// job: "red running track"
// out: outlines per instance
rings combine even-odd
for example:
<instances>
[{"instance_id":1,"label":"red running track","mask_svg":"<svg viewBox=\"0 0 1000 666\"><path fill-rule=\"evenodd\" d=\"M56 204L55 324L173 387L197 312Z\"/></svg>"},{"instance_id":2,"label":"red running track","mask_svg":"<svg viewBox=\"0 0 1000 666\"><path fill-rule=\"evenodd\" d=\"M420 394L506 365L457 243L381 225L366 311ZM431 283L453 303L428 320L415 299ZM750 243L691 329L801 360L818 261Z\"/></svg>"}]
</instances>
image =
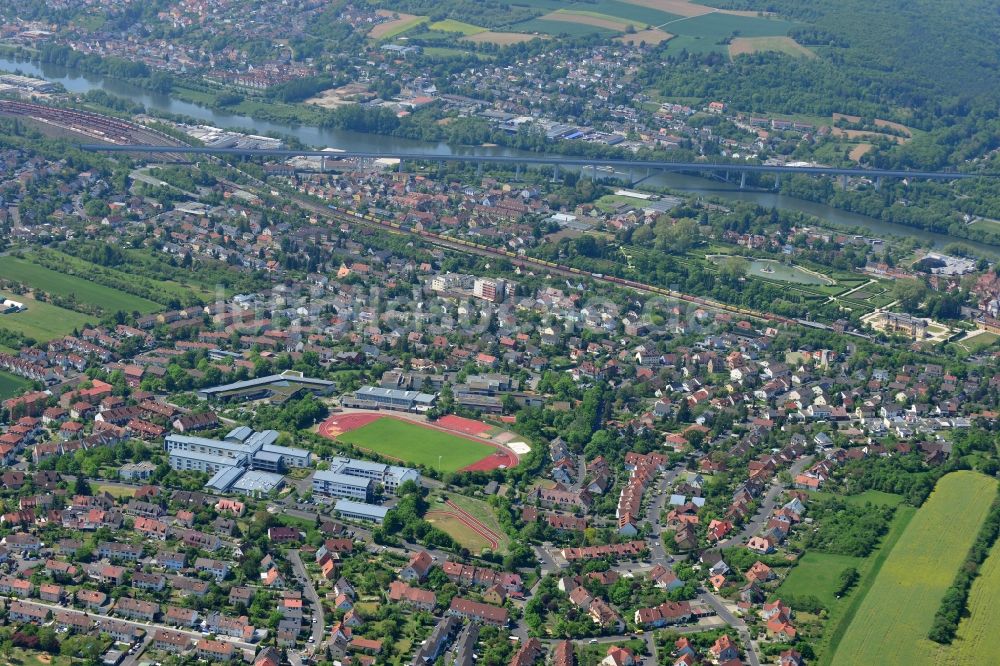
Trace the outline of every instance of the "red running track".
<instances>
[{"instance_id":1,"label":"red running track","mask_svg":"<svg viewBox=\"0 0 1000 666\"><path fill-rule=\"evenodd\" d=\"M489 535L489 530L480 523L474 519L470 520L464 515L449 511L436 511L429 511L424 515L429 518L440 517L449 517L457 519L467 527L487 541L492 550L496 550L500 543L494 538Z\"/></svg>"},{"instance_id":2,"label":"red running track","mask_svg":"<svg viewBox=\"0 0 1000 666\"><path fill-rule=\"evenodd\" d=\"M348 413L334 414L319 425L318 432L321 436L332 438L362 427L382 418L397 418L388 414L377 412L370 413ZM518 458L513 452L497 444L479 439L472 440L493 447L495 451L486 457L459 470L463 472L476 471L491 471L502 467L513 468L519 463ZM406 419L396 419L404 422L423 427L437 430L458 436L473 436L474 432L467 432L472 428L471 424L475 424L475 432L482 432L482 428L487 426L477 421L451 415L441 418L437 423L457 426L464 429L458 430L443 425L423 423Z\"/></svg>"},{"instance_id":3,"label":"red running track","mask_svg":"<svg viewBox=\"0 0 1000 666\"><path fill-rule=\"evenodd\" d=\"M454 511L480 526L483 530L498 541L500 540L501 536L489 528L485 526L482 522L467 511L463 509L449 499L445 503Z\"/></svg>"}]
</instances>

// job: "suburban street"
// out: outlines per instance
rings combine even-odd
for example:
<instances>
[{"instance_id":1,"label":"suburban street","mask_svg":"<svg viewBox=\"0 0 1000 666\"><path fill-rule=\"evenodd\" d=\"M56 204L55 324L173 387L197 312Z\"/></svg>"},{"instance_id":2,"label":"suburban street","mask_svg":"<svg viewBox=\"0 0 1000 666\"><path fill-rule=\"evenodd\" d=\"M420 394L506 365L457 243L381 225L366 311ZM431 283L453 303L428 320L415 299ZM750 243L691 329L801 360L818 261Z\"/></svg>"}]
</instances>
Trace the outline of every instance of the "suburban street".
<instances>
[{"instance_id":1,"label":"suburban street","mask_svg":"<svg viewBox=\"0 0 1000 666\"><path fill-rule=\"evenodd\" d=\"M710 606L716 613L720 617L731 627L737 631L744 646L748 663L752 666L760 666L759 658L756 652L756 647L753 642L745 622L731 613L719 597L709 592L703 592L698 595L698 600Z\"/></svg>"},{"instance_id":2,"label":"suburban street","mask_svg":"<svg viewBox=\"0 0 1000 666\"><path fill-rule=\"evenodd\" d=\"M50 603L35 599L31 599L26 602L36 606L48 608L52 612L65 612L88 617L92 619L115 620L142 629L148 633L152 633L157 629L164 629L185 634L195 640L203 639L205 635L199 632L151 622L141 622L95 612L79 610L62 605ZM216 639L232 643L236 648L257 650L257 645L221 635ZM17 596L0 595L0 599L8 601L18 600Z\"/></svg>"},{"instance_id":3,"label":"suburban street","mask_svg":"<svg viewBox=\"0 0 1000 666\"><path fill-rule=\"evenodd\" d=\"M325 621L323 607L319 596L301 559L299 549L290 549L287 554L296 575L299 579L305 595L311 603L313 612L312 627L312 636L315 647L318 648L322 642L325 629Z\"/></svg>"},{"instance_id":4,"label":"suburban street","mask_svg":"<svg viewBox=\"0 0 1000 666\"><path fill-rule=\"evenodd\" d=\"M719 543L720 548L744 544L753 536L759 532L766 523L769 517L777 506L778 497L785 490L785 486L775 477L765 494L758 510L753 517L738 534ZM806 456L798 460L790 467L789 472L793 478L800 473L812 463L813 456Z\"/></svg>"}]
</instances>

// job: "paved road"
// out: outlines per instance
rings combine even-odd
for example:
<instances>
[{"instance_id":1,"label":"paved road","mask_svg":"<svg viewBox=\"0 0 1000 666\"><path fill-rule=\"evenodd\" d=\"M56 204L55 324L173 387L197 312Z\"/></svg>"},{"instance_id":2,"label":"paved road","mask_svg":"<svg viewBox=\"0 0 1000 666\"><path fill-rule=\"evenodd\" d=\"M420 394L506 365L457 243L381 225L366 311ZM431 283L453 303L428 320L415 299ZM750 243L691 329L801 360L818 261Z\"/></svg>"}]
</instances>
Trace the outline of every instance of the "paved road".
<instances>
[{"instance_id":1,"label":"paved road","mask_svg":"<svg viewBox=\"0 0 1000 666\"><path fill-rule=\"evenodd\" d=\"M89 617L93 619L114 620L142 629L150 634L159 628L182 633L196 640L206 637L202 633L152 622L141 622L90 611L85 611L67 607L63 605L54 604L34 599L23 599L23 601L47 608L54 612L63 611ZM236 648L256 650L258 646L229 637L219 635L216 639L232 643ZM0 598L10 601L19 600L16 596L0 595Z\"/></svg>"},{"instance_id":2,"label":"paved road","mask_svg":"<svg viewBox=\"0 0 1000 666\"><path fill-rule=\"evenodd\" d=\"M301 579L305 595L311 603L313 612L312 633L314 646L318 648L322 642L325 629L325 622L323 606L310 577L300 557L300 552L296 549L288 550L288 558L297 576Z\"/></svg>"},{"instance_id":3,"label":"paved road","mask_svg":"<svg viewBox=\"0 0 1000 666\"><path fill-rule=\"evenodd\" d=\"M544 155L532 156L519 156L409 153L358 151L344 151L333 156L339 159L351 158L368 159L394 158L406 161L451 161L492 163L557 165L591 167L605 165L624 168L640 168L674 171L699 171L769 173L795 173L813 175L836 175L872 177L920 178L934 180L951 180L971 178L998 178L1000 174L939 171L922 171L829 167L772 166L763 164L656 161ZM281 159L297 156L332 157L329 152L312 150L219 148L184 146L182 150L175 146L144 144L129 145L81 144L80 148L86 151L201 154L271 157Z\"/></svg>"},{"instance_id":4,"label":"paved road","mask_svg":"<svg viewBox=\"0 0 1000 666\"><path fill-rule=\"evenodd\" d=\"M756 652L756 647L751 638L749 631L745 622L731 613L725 605L722 599L711 593L707 592L703 592L698 595L698 599L712 608L720 618L722 618L727 624L738 632L740 638L743 643L747 658L747 662L752 666L760 666L759 658Z\"/></svg>"},{"instance_id":5,"label":"paved road","mask_svg":"<svg viewBox=\"0 0 1000 666\"><path fill-rule=\"evenodd\" d=\"M744 544L761 530L777 506L777 499L786 487L775 478L765 494L764 498L757 512L738 534L718 544L720 548L724 548ZM789 472L793 478L812 463L813 456L806 456L798 460L790 467Z\"/></svg>"},{"instance_id":6,"label":"paved road","mask_svg":"<svg viewBox=\"0 0 1000 666\"><path fill-rule=\"evenodd\" d=\"M154 631L147 631L140 648L133 655L126 655L120 666L138 666L142 654L147 650L153 639Z\"/></svg>"},{"instance_id":7,"label":"paved road","mask_svg":"<svg viewBox=\"0 0 1000 666\"><path fill-rule=\"evenodd\" d=\"M663 521L663 511L669 497L669 488L680 475L687 471L687 465L684 461L663 473L652 490L653 496L647 508L647 519L651 524L655 535L651 540L650 551L653 564L659 564L670 569L672 557L667 553L662 544L662 538L665 528Z\"/></svg>"}]
</instances>

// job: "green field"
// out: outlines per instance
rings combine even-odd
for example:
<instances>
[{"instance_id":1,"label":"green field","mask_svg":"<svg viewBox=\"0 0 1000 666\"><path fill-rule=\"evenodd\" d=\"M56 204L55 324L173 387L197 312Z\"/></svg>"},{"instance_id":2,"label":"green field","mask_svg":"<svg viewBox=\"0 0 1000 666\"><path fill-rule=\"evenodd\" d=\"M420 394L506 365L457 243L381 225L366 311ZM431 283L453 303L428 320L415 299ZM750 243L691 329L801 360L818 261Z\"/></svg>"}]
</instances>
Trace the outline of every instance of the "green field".
<instances>
[{"instance_id":1,"label":"green field","mask_svg":"<svg viewBox=\"0 0 1000 666\"><path fill-rule=\"evenodd\" d=\"M480 553L484 550L490 548L491 544L483 537L456 517L436 514L437 509L432 507L428 512L427 521L450 536L461 546L473 553Z\"/></svg>"},{"instance_id":2,"label":"green field","mask_svg":"<svg viewBox=\"0 0 1000 666\"><path fill-rule=\"evenodd\" d=\"M27 311L4 315L0 315L0 328L5 328L17 332L41 342L45 342L54 338L70 334L74 328L79 329L96 320L92 317L56 306L51 304L37 301L25 295L20 295L13 297L27 306ZM4 298L10 295L3 294Z\"/></svg>"},{"instance_id":3,"label":"green field","mask_svg":"<svg viewBox=\"0 0 1000 666\"><path fill-rule=\"evenodd\" d=\"M416 27L429 21L429 17L423 16L419 16L408 20L399 20L387 30L376 37L380 40L387 40L398 36Z\"/></svg>"},{"instance_id":4,"label":"green field","mask_svg":"<svg viewBox=\"0 0 1000 666\"><path fill-rule=\"evenodd\" d=\"M926 637L939 604L978 533L996 491L997 480L969 471L958 471L943 477L930 497L913 519L885 562L873 584L865 595L837 647L831 663L849 665L867 663L910 665L931 663L935 646Z\"/></svg>"},{"instance_id":5,"label":"green field","mask_svg":"<svg viewBox=\"0 0 1000 666\"><path fill-rule=\"evenodd\" d=\"M488 445L397 419L385 417L339 436L338 440L400 461L424 466L446 472L455 472L490 455L495 450Z\"/></svg>"},{"instance_id":6,"label":"green field","mask_svg":"<svg viewBox=\"0 0 1000 666\"><path fill-rule=\"evenodd\" d=\"M643 23L656 26L682 18L680 16L652 8L614 0L598 0L593 4L588 3L575 5L571 8L578 10L587 10L620 18L637 23Z\"/></svg>"},{"instance_id":7,"label":"green field","mask_svg":"<svg viewBox=\"0 0 1000 666\"><path fill-rule=\"evenodd\" d=\"M595 26L559 21L535 19L509 26L510 31L525 33L536 33L553 36L565 35L573 37L597 34L612 36L620 33L615 31Z\"/></svg>"},{"instance_id":8,"label":"green field","mask_svg":"<svg viewBox=\"0 0 1000 666\"><path fill-rule=\"evenodd\" d=\"M780 598L783 595L799 598L814 596L828 609L837 603L836 593L839 586L839 574L850 567L858 568L865 558L815 552L807 552L790 572L778 589L776 596Z\"/></svg>"},{"instance_id":9,"label":"green field","mask_svg":"<svg viewBox=\"0 0 1000 666\"><path fill-rule=\"evenodd\" d=\"M942 665L973 666L989 663L1000 654L1000 632L995 631L1000 624L1000 606L996 602L996 594L1000 586L1000 552L995 546L990 555L981 567L979 576L973 583L968 602L969 616L962 620L955 639L951 646L936 648L935 663Z\"/></svg>"},{"instance_id":10,"label":"green field","mask_svg":"<svg viewBox=\"0 0 1000 666\"><path fill-rule=\"evenodd\" d=\"M822 502L835 497L842 500L848 504L855 505L862 505L869 503L878 506L897 506L901 504L904 498L900 495L874 490L869 490L862 493L854 495L836 495L820 491L809 493L811 499Z\"/></svg>"},{"instance_id":11,"label":"green field","mask_svg":"<svg viewBox=\"0 0 1000 666\"><path fill-rule=\"evenodd\" d=\"M28 287L46 292L61 297L74 297L77 302L93 306L100 307L103 311L112 313L120 310L126 312L138 311L144 314L162 310L163 306L155 302L74 276L67 275L20 258L6 256L0 264L0 278L16 281Z\"/></svg>"},{"instance_id":12,"label":"green field","mask_svg":"<svg viewBox=\"0 0 1000 666\"><path fill-rule=\"evenodd\" d=\"M958 346L966 350L970 353L976 353L994 345L1000 340L1000 335L988 331L984 331L972 337L963 339L957 342Z\"/></svg>"},{"instance_id":13,"label":"green field","mask_svg":"<svg viewBox=\"0 0 1000 666\"><path fill-rule=\"evenodd\" d=\"M492 507L486 502L482 500L457 494L447 494L448 499L461 508L473 516L491 530L500 536L498 550L503 553L510 544L509 538L503 530Z\"/></svg>"},{"instance_id":14,"label":"green field","mask_svg":"<svg viewBox=\"0 0 1000 666\"><path fill-rule=\"evenodd\" d=\"M0 400L6 399L20 394L33 385L33 381L6 372L0 371Z\"/></svg>"},{"instance_id":15,"label":"green field","mask_svg":"<svg viewBox=\"0 0 1000 666\"><path fill-rule=\"evenodd\" d=\"M734 36L747 38L777 36L784 36L795 24L788 21L717 13L712 13L665 25L663 29L677 36L669 42L669 51L678 52L685 49L692 53L723 52L728 53L728 44L722 43L727 39Z\"/></svg>"},{"instance_id":16,"label":"green field","mask_svg":"<svg viewBox=\"0 0 1000 666\"><path fill-rule=\"evenodd\" d=\"M456 33L460 33L464 36L469 36L487 31L487 29L482 27L459 21L452 19L446 19L446 20L435 22L428 25L429 29L443 32Z\"/></svg>"},{"instance_id":17,"label":"green field","mask_svg":"<svg viewBox=\"0 0 1000 666\"><path fill-rule=\"evenodd\" d=\"M45 249L37 252L50 265L57 263L58 269L57 274L66 275L68 280L82 280L79 276L89 276L86 281L119 294L117 289L104 285L131 284L144 290L159 303L166 303L175 298L183 304L189 304L193 300L204 301L216 297L215 284L199 282L199 276L175 267L170 267L171 279L160 279L155 275L162 275L167 260L149 249L122 249L127 260L120 267L113 268L92 263L57 250ZM120 295L130 298L139 298L125 293ZM154 301L148 299L141 299L148 304ZM156 310L162 310L164 306L158 305ZM27 259L32 260L33 256L29 254Z\"/></svg>"}]
</instances>

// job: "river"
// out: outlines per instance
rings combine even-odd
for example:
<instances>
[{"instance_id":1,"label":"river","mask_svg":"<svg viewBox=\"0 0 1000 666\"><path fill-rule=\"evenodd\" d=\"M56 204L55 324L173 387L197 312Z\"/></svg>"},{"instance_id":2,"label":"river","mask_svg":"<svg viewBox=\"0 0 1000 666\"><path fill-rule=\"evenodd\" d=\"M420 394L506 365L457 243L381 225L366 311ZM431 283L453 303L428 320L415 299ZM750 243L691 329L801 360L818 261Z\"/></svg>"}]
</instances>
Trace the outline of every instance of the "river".
<instances>
[{"instance_id":1,"label":"river","mask_svg":"<svg viewBox=\"0 0 1000 666\"><path fill-rule=\"evenodd\" d=\"M81 94L97 88L142 104L147 108L194 118L211 125L224 128L240 128L260 134L277 133L295 137L305 145L319 148L331 147L349 151L374 151L440 154L528 155L520 150L499 147L454 146L441 142L431 142L303 125L288 125L215 110L144 89L123 81L94 74L77 72L61 66L0 57L0 70L16 71L62 84L68 91ZM890 223L777 193L757 190L740 190L737 185L686 174L665 173L648 178L648 184L681 192L756 203L764 207L803 212L817 217L828 224L844 228L864 228L867 234L878 237L893 236L911 237L941 247L957 240L989 258L1000 258L1000 247Z\"/></svg>"}]
</instances>

